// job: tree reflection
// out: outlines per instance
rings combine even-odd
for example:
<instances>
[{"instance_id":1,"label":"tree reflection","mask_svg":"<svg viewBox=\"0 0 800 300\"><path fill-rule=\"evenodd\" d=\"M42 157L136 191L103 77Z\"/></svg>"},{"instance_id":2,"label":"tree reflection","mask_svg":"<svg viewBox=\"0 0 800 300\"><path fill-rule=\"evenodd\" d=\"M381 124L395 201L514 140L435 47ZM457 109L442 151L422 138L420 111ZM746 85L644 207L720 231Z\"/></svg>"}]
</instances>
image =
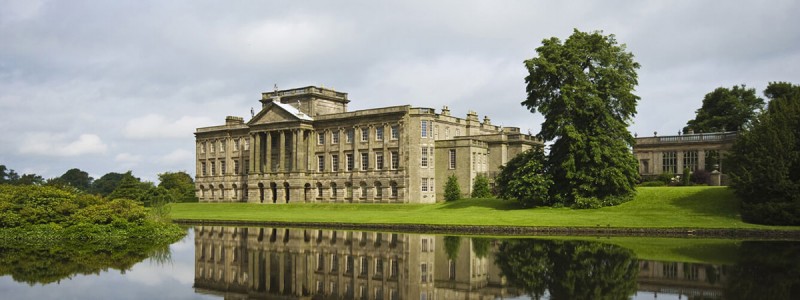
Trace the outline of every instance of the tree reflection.
<instances>
[{"instance_id":1,"label":"tree reflection","mask_svg":"<svg viewBox=\"0 0 800 300\"><path fill-rule=\"evenodd\" d=\"M47 284L66 279L78 274L95 274L112 269L119 270L123 273L128 270L134 265L150 257L155 256L155 262L159 264L167 264L171 259L169 246L173 241L168 241L148 239L128 239L120 241L71 241L54 245L43 243L4 243L0 245L0 276L11 275L14 281L32 284Z\"/></svg>"},{"instance_id":2,"label":"tree reflection","mask_svg":"<svg viewBox=\"0 0 800 300\"><path fill-rule=\"evenodd\" d=\"M725 299L800 299L800 242L794 241L779 242L769 241L746 241L741 244L738 262L732 268L726 284Z\"/></svg>"},{"instance_id":3,"label":"tree reflection","mask_svg":"<svg viewBox=\"0 0 800 300\"><path fill-rule=\"evenodd\" d=\"M636 280L638 269L638 263L632 251L618 246L594 242L578 241L524 240L509 240L503 242L500 246L496 261L509 283L523 290L535 299L540 299L548 290L551 299L626 299L636 292Z\"/></svg>"}]
</instances>

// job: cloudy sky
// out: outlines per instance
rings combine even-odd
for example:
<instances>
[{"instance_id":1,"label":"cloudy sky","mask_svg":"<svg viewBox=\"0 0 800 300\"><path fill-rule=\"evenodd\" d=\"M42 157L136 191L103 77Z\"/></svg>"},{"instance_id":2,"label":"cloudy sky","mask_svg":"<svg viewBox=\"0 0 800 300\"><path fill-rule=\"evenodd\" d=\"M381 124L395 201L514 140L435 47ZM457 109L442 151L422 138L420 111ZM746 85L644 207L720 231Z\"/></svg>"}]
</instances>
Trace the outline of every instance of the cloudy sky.
<instances>
[{"instance_id":1,"label":"cloudy sky","mask_svg":"<svg viewBox=\"0 0 800 300\"><path fill-rule=\"evenodd\" d=\"M272 90L274 83L282 89L312 85L323 86L349 93L351 110L402 104L438 108L448 104L454 115L465 115L469 109L490 117L494 123L538 132L543 117L529 113L520 103L525 97L523 60L532 57L543 39L555 36L565 40L574 29L615 34L641 65L637 94L642 98L631 131L643 135L676 133L694 114L705 94L718 87L745 84L761 93L769 81L800 82L800 1L482 1L220 1L90 1L0 0L0 163L22 173L36 173L48 178L62 175L68 168L79 167L96 178L106 173L131 170L138 176L155 181L157 172L184 170L194 174L194 128L222 124L226 115L249 117L250 107L257 107L261 92Z\"/></svg>"}]
</instances>

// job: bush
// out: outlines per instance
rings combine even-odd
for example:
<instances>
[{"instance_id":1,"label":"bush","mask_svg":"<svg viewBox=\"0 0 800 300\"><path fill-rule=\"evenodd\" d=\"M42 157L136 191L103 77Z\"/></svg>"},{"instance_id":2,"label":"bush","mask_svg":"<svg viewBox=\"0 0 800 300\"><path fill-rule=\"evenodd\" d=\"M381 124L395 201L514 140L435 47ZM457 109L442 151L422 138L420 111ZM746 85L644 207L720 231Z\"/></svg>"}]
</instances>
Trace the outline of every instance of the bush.
<instances>
[{"instance_id":1,"label":"bush","mask_svg":"<svg viewBox=\"0 0 800 300\"><path fill-rule=\"evenodd\" d=\"M697 170L691 174L691 181L695 184L703 185L704 184L709 184L710 182L710 172L700 169L702 170Z\"/></svg>"},{"instance_id":2,"label":"bush","mask_svg":"<svg viewBox=\"0 0 800 300\"><path fill-rule=\"evenodd\" d=\"M691 172L689 168L684 168L683 173L683 175L681 179L684 186L688 186L691 185L690 176L691 178Z\"/></svg>"},{"instance_id":3,"label":"bush","mask_svg":"<svg viewBox=\"0 0 800 300\"><path fill-rule=\"evenodd\" d=\"M471 198L487 198L492 197L492 195L489 184L489 181L487 177L481 174L476 176L473 183Z\"/></svg>"},{"instance_id":4,"label":"bush","mask_svg":"<svg viewBox=\"0 0 800 300\"><path fill-rule=\"evenodd\" d=\"M445 188L445 200L449 202L450 201L456 201L461 199L461 193L460 188L458 183L458 179L454 174L448 177Z\"/></svg>"},{"instance_id":5,"label":"bush","mask_svg":"<svg viewBox=\"0 0 800 300\"><path fill-rule=\"evenodd\" d=\"M525 207L531 207L557 204L548 197L549 190L553 182L550 176L545 173L545 162L546 158L542 148L538 147L526 151L519 154L507 162L505 166L501 167L501 171L495 180L499 198L519 201Z\"/></svg>"},{"instance_id":6,"label":"bush","mask_svg":"<svg viewBox=\"0 0 800 300\"><path fill-rule=\"evenodd\" d=\"M665 186L666 184L662 181L647 181L642 183L638 186L645 187L654 187Z\"/></svg>"},{"instance_id":7,"label":"bush","mask_svg":"<svg viewBox=\"0 0 800 300\"><path fill-rule=\"evenodd\" d=\"M668 184L672 183L672 179L676 176L670 172L666 172L658 175L656 180L663 182L666 185L670 185Z\"/></svg>"}]
</instances>

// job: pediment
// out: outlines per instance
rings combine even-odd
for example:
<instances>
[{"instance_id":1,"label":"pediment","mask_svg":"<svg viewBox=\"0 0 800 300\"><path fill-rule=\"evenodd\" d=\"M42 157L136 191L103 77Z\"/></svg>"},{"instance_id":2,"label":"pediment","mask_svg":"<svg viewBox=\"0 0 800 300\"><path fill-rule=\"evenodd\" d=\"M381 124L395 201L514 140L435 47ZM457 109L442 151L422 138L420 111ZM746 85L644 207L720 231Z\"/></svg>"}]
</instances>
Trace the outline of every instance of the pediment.
<instances>
[{"instance_id":1,"label":"pediment","mask_svg":"<svg viewBox=\"0 0 800 300\"><path fill-rule=\"evenodd\" d=\"M292 122L300 120L300 118L280 106L273 103L269 103L257 114L248 122L248 125L253 125L274 123L285 122Z\"/></svg>"}]
</instances>

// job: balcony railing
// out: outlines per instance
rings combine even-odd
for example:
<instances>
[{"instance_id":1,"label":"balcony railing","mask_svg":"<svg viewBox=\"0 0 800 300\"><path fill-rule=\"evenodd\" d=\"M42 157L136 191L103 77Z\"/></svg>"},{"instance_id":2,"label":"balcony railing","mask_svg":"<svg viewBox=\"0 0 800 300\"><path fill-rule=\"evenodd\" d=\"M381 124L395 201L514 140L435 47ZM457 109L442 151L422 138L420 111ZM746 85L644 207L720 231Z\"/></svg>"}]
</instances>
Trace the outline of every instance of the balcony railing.
<instances>
[{"instance_id":1,"label":"balcony railing","mask_svg":"<svg viewBox=\"0 0 800 300\"><path fill-rule=\"evenodd\" d=\"M654 137L647 137L637 138L637 144L671 143L712 142L717 142L722 141L733 140L737 137L737 132L717 132L715 133L704 133L694 134L678 135Z\"/></svg>"}]
</instances>

